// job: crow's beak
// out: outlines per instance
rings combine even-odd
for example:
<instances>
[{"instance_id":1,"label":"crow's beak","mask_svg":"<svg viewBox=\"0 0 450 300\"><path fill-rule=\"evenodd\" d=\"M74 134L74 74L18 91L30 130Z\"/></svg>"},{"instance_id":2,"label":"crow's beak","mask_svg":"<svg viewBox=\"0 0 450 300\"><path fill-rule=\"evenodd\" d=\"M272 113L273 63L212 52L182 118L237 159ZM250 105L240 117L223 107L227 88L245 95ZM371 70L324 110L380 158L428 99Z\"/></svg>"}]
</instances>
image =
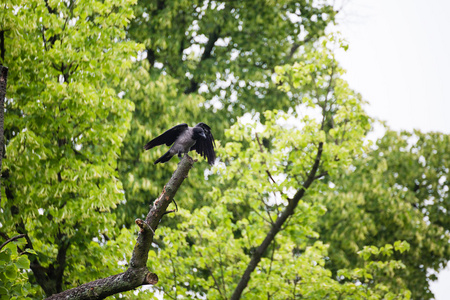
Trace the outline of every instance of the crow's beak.
<instances>
[{"instance_id":1,"label":"crow's beak","mask_svg":"<svg viewBox=\"0 0 450 300\"><path fill-rule=\"evenodd\" d=\"M205 133L203 132L201 132L200 135L203 139L207 139Z\"/></svg>"}]
</instances>

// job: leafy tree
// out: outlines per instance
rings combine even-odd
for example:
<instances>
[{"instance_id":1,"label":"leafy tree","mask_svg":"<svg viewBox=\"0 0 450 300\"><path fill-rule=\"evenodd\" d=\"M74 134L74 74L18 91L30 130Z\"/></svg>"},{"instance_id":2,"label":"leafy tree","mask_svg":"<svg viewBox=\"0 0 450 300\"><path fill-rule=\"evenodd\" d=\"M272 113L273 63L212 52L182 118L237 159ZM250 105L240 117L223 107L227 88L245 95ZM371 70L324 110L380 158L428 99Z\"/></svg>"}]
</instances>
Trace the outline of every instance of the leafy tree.
<instances>
[{"instance_id":1,"label":"leafy tree","mask_svg":"<svg viewBox=\"0 0 450 300\"><path fill-rule=\"evenodd\" d=\"M253 298L257 295L275 299L293 299L297 297L361 299L365 297L379 298L392 296L386 285L371 274L390 274L404 265L398 261L368 263L364 268L352 270L341 270L339 275L349 279L342 284L334 279L331 272L324 267L327 254L326 246L319 242L309 246L311 239L318 238L313 225L324 212L324 207L309 200L322 194L327 187L322 183L324 176L331 176L350 165L355 155L362 154L364 149L362 138L369 127L369 120L362 109L360 96L354 93L340 77L342 73L327 45L326 40L318 50L304 52L299 63L292 66L287 65L277 69L284 90L302 96L299 109L290 113L271 111L264 112L265 122L250 124L239 122L226 132L231 141L218 150L225 161L213 170L212 176L220 183L208 194L215 205L202 207L191 211L181 209L180 214L182 218L176 228L163 227L157 232L158 250L151 254L150 269L161 270L161 287L169 298L203 296L209 299L224 299ZM369 248L363 258L382 252L391 255L393 247L388 244L385 249ZM409 298L409 291L398 291L398 297ZM398 242L395 247L404 251L406 246ZM311 117L313 111L319 111L317 118ZM285 123L290 120L291 126Z\"/></svg>"},{"instance_id":2,"label":"leafy tree","mask_svg":"<svg viewBox=\"0 0 450 300\"><path fill-rule=\"evenodd\" d=\"M168 174L167 167L153 168L152 164L163 150L154 150L144 153L142 147L147 141L176 124L184 122L194 125L200 121L207 123L214 129L215 139L222 140L226 129L246 112L259 112L269 109L287 109L295 105L295 101L277 88L277 84L272 79L275 66L292 63L300 50L323 36L326 26L333 22L336 13L331 5L324 3L315 4L310 1L199 1L177 0L173 1L155 0L141 0L135 8L135 16L128 30L129 37L144 44L146 60L131 73L123 89L137 107L132 120L131 129L124 142L123 151L119 164L120 177L124 185L127 203L118 209L118 218L128 226L136 214L143 215L147 209L141 202L150 195L156 198L160 186L166 182ZM192 208L212 204L204 196L202 180L188 182L189 187L183 189L184 206ZM190 177L203 178L203 171L193 168ZM175 170L172 164L170 171Z\"/></svg>"},{"instance_id":3,"label":"leafy tree","mask_svg":"<svg viewBox=\"0 0 450 300\"><path fill-rule=\"evenodd\" d=\"M371 125L360 96L348 87L331 49L343 44L334 37L324 38L326 26L334 21L336 11L327 3L306 1L140 1L132 12L133 1L62 1L8 0L1 12L2 61L11 71L6 110L6 156L4 160L0 228L4 240L21 234L25 239L6 244L0 253L2 286L14 285L7 296L42 298L84 283L78 290L108 295L96 289L100 283L134 274L132 269L151 270L161 277L159 286L129 293L131 286L116 289L118 298L137 299L151 295L158 289L168 297L248 298L293 299L302 297L340 299L407 299L420 294L426 284L424 269L441 267L448 259L445 242L447 193L446 141L438 134L432 147L428 138L408 157L403 138L386 137L374 153L363 140ZM134 251L133 220L144 214L176 166L174 162L155 167L152 163L163 149L144 153L141 148L148 140L176 123L208 122L218 140L218 166L205 170L206 163L196 163L178 196L179 211L160 220L174 194L171 187L159 197L144 221L138 219L139 232ZM405 209L385 220L384 211L367 212L353 207L357 189L373 204L392 196L394 200L381 206ZM338 220L348 206L356 217L363 216L358 223L340 227L330 221ZM142 271L135 286L152 282ZM381 187L375 200L369 179ZM414 198L406 191L413 182L418 185ZM410 199L418 207L412 218L408 209ZM419 211L429 217L429 224L421 218ZM403 166L395 158L407 156ZM405 226L395 231L383 226ZM423 250L427 257L415 260ZM187 157L177 170L186 166ZM432 244L421 244L424 237ZM159 218L150 217L157 210Z\"/></svg>"},{"instance_id":4,"label":"leafy tree","mask_svg":"<svg viewBox=\"0 0 450 300\"><path fill-rule=\"evenodd\" d=\"M1 30L4 34L4 49L2 61L10 70L5 124L6 156L3 161L3 183L0 221L2 236L25 235L26 244L19 246L20 252L33 249L28 256L31 262L30 282L41 285L42 290L33 296L42 298L43 292L48 296L80 283L123 269L114 261L108 259L109 255L120 257L121 253L118 243L106 241L121 234L110 211L124 199L121 182L117 178L117 158L120 154L122 140L129 126L133 104L128 100L119 98L114 89L131 65L131 58L140 48L133 42L124 41L125 28L133 14L131 8L132 1L125 0L120 3L88 0L74 1L7 1L2 9Z\"/></svg>"},{"instance_id":5,"label":"leafy tree","mask_svg":"<svg viewBox=\"0 0 450 300\"><path fill-rule=\"evenodd\" d=\"M328 267L335 272L341 268L360 266L365 262L354 253L365 245L382 245L399 240L406 240L412 246L409 252L403 256L402 261L406 266L395 280L388 276L382 280L393 290L399 287L407 287L415 299L432 299L433 295L429 288L429 282L436 279L431 270L438 271L445 268L450 256L448 211L450 207L448 172L449 168L450 136L437 133L422 133L418 131L412 133L387 131L385 135L377 141L376 146L364 156L352 163L352 168L329 182L333 187L326 196L315 199L327 207L327 213L321 217L318 228L322 241L330 244Z\"/></svg>"}]
</instances>

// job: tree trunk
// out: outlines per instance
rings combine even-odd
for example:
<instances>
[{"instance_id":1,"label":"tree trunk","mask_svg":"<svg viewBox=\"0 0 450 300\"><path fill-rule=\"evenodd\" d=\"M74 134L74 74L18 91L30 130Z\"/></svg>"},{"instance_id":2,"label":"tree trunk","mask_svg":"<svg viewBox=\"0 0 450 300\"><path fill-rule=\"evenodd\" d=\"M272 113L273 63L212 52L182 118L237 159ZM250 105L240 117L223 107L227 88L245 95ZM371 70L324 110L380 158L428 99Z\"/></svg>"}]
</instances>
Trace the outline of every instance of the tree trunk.
<instances>
[{"instance_id":1,"label":"tree trunk","mask_svg":"<svg viewBox=\"0 0 450 300\"><path fill-rule=\"evenodd\" d=\"M5 144L4 139L4 102L6 94L8 68L3 66L4 65L0 65L0 188L1 186L1 177L2 161L4 153ZM1 201L1 192L0 194L0 203Z\"/></svg>"}]
</instances>

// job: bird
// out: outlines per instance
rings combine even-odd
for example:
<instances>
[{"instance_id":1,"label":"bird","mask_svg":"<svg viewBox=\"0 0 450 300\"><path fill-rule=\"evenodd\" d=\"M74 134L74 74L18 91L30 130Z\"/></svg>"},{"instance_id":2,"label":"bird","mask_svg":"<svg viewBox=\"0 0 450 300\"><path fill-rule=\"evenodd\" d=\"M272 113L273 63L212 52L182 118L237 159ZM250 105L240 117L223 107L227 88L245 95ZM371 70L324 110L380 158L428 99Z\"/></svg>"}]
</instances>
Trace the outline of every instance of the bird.
<instances>
[{"instance_id":1,"label":"bird","mask_svg":"<svg viewBox=\"0 0 450 300\"><path fill-rule=\"evenodd\" d=\"M145 151L157 146L164 144L168 146L172 145L170 149L162 156L155 161L153 164L164 163L170 160L173 156L177 155L181 158L182 154L186 154L193 149L203 157L207 158L209 165L213 165L216 159L216 155L214 150L215 146L214 138L211 132L211 128L206 124L201 122L194 127L190 127L185 123L176 125L162 134L148 142L144 147Z\"/></svg>"}]
</instances>

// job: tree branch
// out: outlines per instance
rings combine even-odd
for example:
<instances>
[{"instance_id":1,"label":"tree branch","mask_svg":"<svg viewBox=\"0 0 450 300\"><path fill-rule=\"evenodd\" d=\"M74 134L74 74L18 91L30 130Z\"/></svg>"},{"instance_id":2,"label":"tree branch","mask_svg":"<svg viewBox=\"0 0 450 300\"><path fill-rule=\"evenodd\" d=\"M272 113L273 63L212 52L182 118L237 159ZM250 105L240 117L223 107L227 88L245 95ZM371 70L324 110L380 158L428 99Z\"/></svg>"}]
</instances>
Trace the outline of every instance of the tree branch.
<instances>
[{"instance_id":1,"label":"tree branch","mask_svg":"<svg viewBox=\"0 0 450 300\"><path fill-rule=\"evenodd\" d=\"M2 160L4 153L4 120L4 99L5 101L7 82L8 68L0 64L0 170L2 169ZM1 176L2 176L0 171L0 185L1 187ZM0 204L1 202L1 193L0 195Z\"/></svg>"},{"instance_id":2,"label":"tree branch","mask_svg":"<svg viewBox=\"0 0 450 300\"><path fill-rule=\"evenodd\" d=\"M221 29L220 27L216 27L210 34L208 40L208 41L202 54L198 67L202 64L201 63L207 59L211 58L211 54L214 47L216 43L220 36ZM185 89L184 94L189 94L197 91L199 86L199 84L194 78L190 81L190 85L189 87Z\"/></svg>"},{"instance_id":3,"label":"tree branch","mask_svg":"<svg viewBox=\"0 0 450 300\"><path fill-rule=\"evenodd\" d=\"M0 250L9 243L18 239L22 238L26 236L25 234L21 234L12 238L10 238L3 243L0 247Z\"/></svg>"},{"instance_id":4,"label":"tree branch","mask_svg":"<svg viewBox=\"0 0 450 300\"><path fill-rule=\"evenodd\" d=\"M5 30L1 30L0 33L0 55L1 63L4 63L5 59Z\"/></svg>"},{"instance_id":5,"label":"tree branch","mask_svg":"<svg viewBox=\"0 0 450 300\"><path fill-rule=\"evenodd\" d=\"M52 264L48 267L43 267L40 263L37 256L32 254L28 253L28 257L30 261L30 267L33 273L37 283L41 286L47 296L57 292L55 281L50 278L50 268L54 266ZM26 230L24 221L21 219L16 225L16 231L22 235L23 235L26 240L27 244L25 245L23 249L18 249L23 252L26 249L34 249L32 242ZM19 212L17 208L17 215ZM14 197L9 198L10 200Z\"/></svg>"},{"instance_id":6,"label":"tree branch","mask_svg":"<svg viewBox=\"0 0 450 300\"><path fill-rule=\"evenodd\" d=\"M212 268L205 262L205 265L211 276L212 277L215 284L216 288L219 293L221 297L221 299L226 299L222 293L219 283L216 279L213 272ZM200 231L196 230L199 236L201 244L203 239L201 234ZM202 252L201 251L198 252L200 256L201 257L203 258ZM223 280L222 281L223 283Z\"/></svg>"},{"instance_id":7,"label":"tree branch","mask_svg":"<svg viewBox=\"0 0 450 300\"><path fill-rule=\"evenodd\" d=\"M136 223L140 228L137 239L128 268L125 272L105 278L90 282L69 290L51 296L46 300L65 299L103 299L108 296L134 289L142 285L149 284L157 284L158 278L156 274L150 272L147 268L148 253L152 244L155 231L159 223L167 208L172 201L178 189L188 174L194 163L193 159L187 155L185 155L169 181L165 186L162 193L154 203L146 217L145 221L137 218Z\"/></svg>"},{"instance_id":8,"label":"tree branch","mask_svg":"<svg viewBox=\"0 0 450 300\"><path fill-rule=\"evenodd\" d=\"M314 181L319 167L323 150L323 142L320 142L317 151L316 158L304 184L297 192L277 219L275 223L271 228L265 239L263 241L253 254L251 259L233 294L230 299L233 300L239 300L243 291L247 286L250 279L250 276L257 266L266 250L275 238L276 234L280 231L282 226L286 221L294 212L299 202L303 197L306 191Z\"/></svg>"}]
</instances>

